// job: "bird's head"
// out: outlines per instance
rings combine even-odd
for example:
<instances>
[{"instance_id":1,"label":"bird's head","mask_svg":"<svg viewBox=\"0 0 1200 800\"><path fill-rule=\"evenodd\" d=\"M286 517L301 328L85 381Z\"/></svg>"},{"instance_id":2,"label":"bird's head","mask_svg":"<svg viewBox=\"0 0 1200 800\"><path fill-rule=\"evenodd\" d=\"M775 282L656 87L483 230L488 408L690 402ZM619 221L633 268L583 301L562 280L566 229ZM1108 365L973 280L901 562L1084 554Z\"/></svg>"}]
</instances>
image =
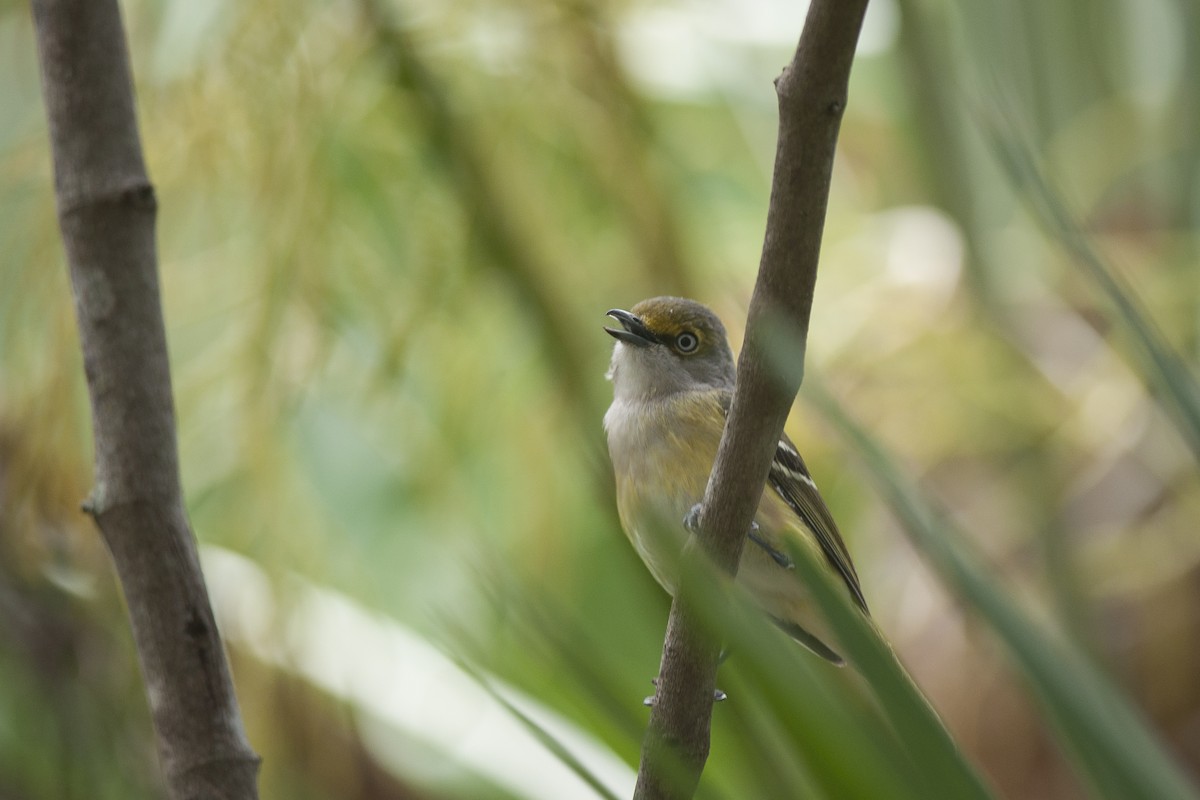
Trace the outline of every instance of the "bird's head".
<instances>
[{"instance_id":1,"label":"bird's head","mask_svg":"<svg viewBox=\"0 0 1200 800\"><path fill-rule=\"evenodd\" d=\"M614 385L614 394L617 399L646 400L667 396L678 392L712 388L733 388L735 376L735 365L724 327L719 319L709 308L695 301L673 297L656 297L639 302L628 311L615 309L606 312L622 327L605 329L617 342L608 376Z\"/></svg>"}]
</instances>

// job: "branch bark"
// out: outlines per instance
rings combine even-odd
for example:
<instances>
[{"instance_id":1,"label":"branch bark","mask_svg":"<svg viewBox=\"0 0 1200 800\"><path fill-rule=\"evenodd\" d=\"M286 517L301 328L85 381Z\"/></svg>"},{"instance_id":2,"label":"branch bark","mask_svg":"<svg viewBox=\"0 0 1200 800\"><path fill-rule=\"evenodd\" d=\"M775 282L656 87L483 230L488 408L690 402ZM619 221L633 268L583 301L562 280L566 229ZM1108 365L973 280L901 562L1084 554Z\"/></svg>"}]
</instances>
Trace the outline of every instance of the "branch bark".
<instances>
[{"instance_id":1,"label":"branch bark","mask_svg":"<svg viewBox=\"0 0 1200 800\"><path fill-rule=\"evenodd\" d=\"M803 362L836 142L847 98L849 73L868 0L812 0L796 53L776 81L779 109L779 131L767 224L757 281L750 305L744 344L739 359L734 400L703 501L696 548L720 569L735 575L746 534L762 494L770 464L803 374ZM635 799L692 798L707 758L719 643L703 628L691 599L706 589L694 583L695 570L684 567L669 619L659 678L659 687L643 746Z\"/></svg>"},{"instance_id":2,"label":"branch bark","mask_svg":"<svg viewBox=\"0 0 1200 800\"><path fill-rule=\"evenodd\" d=\"M214 620L182 498L167 347L159 296L155 234L156 200L144 166L136 121L128 54L117 0L36 0L32 3L54 166L59 220L67 255L92 409L95 449L95 485L83 509L93 516L112 555L125 596L155 726L169 795L176 800L199 798L255 798L258 759L246 739L223 647Z\"/></svg>"}]
</instances>

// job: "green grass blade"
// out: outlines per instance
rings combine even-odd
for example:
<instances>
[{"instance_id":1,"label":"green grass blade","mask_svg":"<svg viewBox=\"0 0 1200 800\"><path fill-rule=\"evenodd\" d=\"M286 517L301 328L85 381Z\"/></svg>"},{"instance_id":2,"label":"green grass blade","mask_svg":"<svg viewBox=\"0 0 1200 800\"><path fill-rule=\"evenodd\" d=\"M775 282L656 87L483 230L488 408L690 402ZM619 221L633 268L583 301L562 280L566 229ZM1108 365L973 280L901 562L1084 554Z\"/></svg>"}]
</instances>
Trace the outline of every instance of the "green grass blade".
<instances>
[{"instance_id":1,"label":"green grass blade","mask_svg":"<svg viewBox=\"0 0 1200 800\"><path fill-rule=\"evenodd\" d=\"M851 606L844 592L834 587L831 576L812 561L811 554L801 548L793 548L792 556L798 573L814 594L825 615L839 635L839 641L850 661L863 675L916 768L929 796L961 798L991 798L992 793L958 748L938 716L871 621Z\"/></svg>"},{"instance_id":2,"label":"green grass blade","mask_svg":"<svg viewBox=\"0 0 1200 800\"><path fill-rule=\"evenodd\" d=\"M1006 129L996 116L978 112L975 116L993 153L1015 189L1048 235L1062 246L1085 277L1099 290L1129 331L1134 347L1134 359L1148 388L1162 403L1189 446L1195 458L1200 462L1200 387L1184 359L1174 350L1143 305L1134 289L1119 272L1105 261L1072 215L1060 194L1038 167L1031 148L1014 132Z\"/></svg>"},{"instance_id":3,"label":"green grass blade","mask_svg":"<svg viewBox=\"0 0 1200 800\"><path fill-rule=\"evenodd\" d=\"M734 597L734 603L717 600L715 595L701 612L720 622L731 657L722 670L722 677L732 670L746 677L744 684L734 683L728 700L715 708L714 720L724 713L724 706L745 703L752 712L756 706L767 708L786 737L787 746L806 767L805 779L819 787L818 797L886 797L898 800L932 797L925 781L879 713L854 696L852 676L812 655L771 626L757 607L744 597ZM803 786L778 787L772 796L802 796ZM752 698L741 695L748 690Z\"/></svg>"},{"instance_id":4,"label":"green grass blade","mask_svg":"<svg viewBox=\"0 0 1200 800\"><path fill-rule=\"evenodd\" d=\"M949 587L972 607L996 634L1057 733L1058 740L1075 762L1079 774L1096 796L1118 800L1194 800L1200 796L1179 767L1167 755L1146 722L1123 692L1069 642L1051 635L1027 615L986 571L980 558L970 551L966 537L942 514L921 497L878 444L812 380L807 383L810 397L864 460L913 543Z\"/></svg>"},{"instance_id":5,"label":"green grass blade","mask_svg":"<svg viewBox=\"0 0 1200 800\"><path fill-rule=\"evenodd\" d=\"M604 800L621 800L620 796L611 790L583 761L576 757L570 747L557 736L511 701L504 693L496 688L489 679L468 662L456 658L456 663L469 675L540 743L591 788Z\"/></svg>"}]
</instances>

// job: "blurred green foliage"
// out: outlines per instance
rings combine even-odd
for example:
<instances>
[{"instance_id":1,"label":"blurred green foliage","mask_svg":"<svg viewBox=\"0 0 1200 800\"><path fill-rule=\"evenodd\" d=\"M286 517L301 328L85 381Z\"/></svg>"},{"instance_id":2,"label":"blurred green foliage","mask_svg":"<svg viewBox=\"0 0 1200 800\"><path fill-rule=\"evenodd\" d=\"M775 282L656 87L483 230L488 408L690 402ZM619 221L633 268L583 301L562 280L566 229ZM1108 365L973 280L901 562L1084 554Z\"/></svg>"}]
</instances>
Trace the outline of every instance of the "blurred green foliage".
<instances>
[{"instance_id":1,"label":"blurred green foliage","mask_svg":"<svg viewBox=\"0 0 1200 800\"><path fill-rule=\"evenodd\" d=\"M654 294L685 293L714 305L737 334L757 268L774 146L774 78L799 33L803 9L768 4L256 2L136 2L125 3L146 157L160 199L159 246L187 499L203 547L246 557L254 580L212 579L253 744L263 755L264 798L540 797L535 762L513 754L511 774L482 757L503 743L470 737L483 713L470 705L448 735L401 724L373 689L390 675L351 634L315 642L304 586L336 591L384 625L397 623L448 650L579 772L620 795L635 765L669 605L618 530L600 420L607 402L604 312ZM868 631L853 646L863 674L820 664L751 618L738 625L700 797L927 797L972 784L976 769L998 797L1037 798L1187 794L1200 773L1200 559L1195 368L1200 340L1200 94L1200 19L1194 4L1169 0L1078 0L958 6L939 0L875 2L854 71L829 210L808 358L832 399L799 406L790 427L844 530L879 627L951 733L961 757ZM161 796L148 714L112 568L78 505L90 486L88 405L57 226L29 12L22 4L0 4L0 655L0 798L120 798ZM391 687L432 721L452 711L432 683ZM335 655L362 664L358 679L322 679ZM979 580L958 578L940 547L967 554ZM626 763L625 774L597 762L596 746Z\"/></svg>"}]
</instances>

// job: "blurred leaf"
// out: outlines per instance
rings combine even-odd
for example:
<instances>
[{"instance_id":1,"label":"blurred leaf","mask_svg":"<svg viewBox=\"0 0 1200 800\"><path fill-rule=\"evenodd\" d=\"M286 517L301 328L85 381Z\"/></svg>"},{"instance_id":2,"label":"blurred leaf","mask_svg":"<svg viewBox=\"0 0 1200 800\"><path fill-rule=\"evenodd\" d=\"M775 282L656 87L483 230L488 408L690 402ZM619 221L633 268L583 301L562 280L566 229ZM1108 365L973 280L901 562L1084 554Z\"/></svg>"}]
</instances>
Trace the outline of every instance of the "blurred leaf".
<instances>
[{"instance_id":1,"label":"blurred leaf","mask_svg":"<svg viewBox=\"0 0 1200 800\"><path fill-rule=\"evenodd\" d=\"M1104 260L1070 213L1064 200L1039 168L1033 151L1010 126L1004 123L1000 114L978 112L977 117L996 158L1046 233L1069 254L1073 262L1106 299L1132 336L1135 362L1149 389L1163 403L1196 459L1200 463L1200 387L1185 360L1178 355L1160 331L1132 285L1114 268Z\"/></svg>"},{"instance_id":2,"label":"blurred leaf","mask_svg":"<svg viewBox=\"0 0 1200 800\"><path fill-rule=\"evenodd\" d=\"M1049 635L1011 600L1001 585L989 576L978 557L969 551L966 538L945 516L917 493L876 441L841 409L833 398L810 377L807 385L812 401L860 455L915 546L947 584L974 609L994 631L1056 729L1061 744L1076 761L1077 770L1097 796L1121 800L1193 800L1200 795L1160 745L1126 695L1067 641Z\"/></svg>"},{"instance_id":3,"label":"blurred leaf","mask_svg":"<svg viewBox=\"0 0 1200 800\"><path fill-rule=\"evenodd\" d=\"M846 593L834 586L830 575L813 562L812 553L789 542L797 572L812 591L849 657L849 662L863 674L884 711L898 739L907 750L927 797L990 798L992 794L961 752L926 699L897 659L891 647L871 621L849 603Z\"/></svg>"},{"instance_id":4,"label":"blurred leaf","mask_svg":"<svg viewBox=\"0 0 1200 800\"><path fill-rule=\"evenodd\" d=\"M580 760L573 754L570 747L558 737L520 709L500 692L483 676L476 670L460 661L460 665L499 703L531 733L540 742L595 791L597 795L608 800L618 800L618 795L612 791Z\"/></svg>"}]
</instances>

